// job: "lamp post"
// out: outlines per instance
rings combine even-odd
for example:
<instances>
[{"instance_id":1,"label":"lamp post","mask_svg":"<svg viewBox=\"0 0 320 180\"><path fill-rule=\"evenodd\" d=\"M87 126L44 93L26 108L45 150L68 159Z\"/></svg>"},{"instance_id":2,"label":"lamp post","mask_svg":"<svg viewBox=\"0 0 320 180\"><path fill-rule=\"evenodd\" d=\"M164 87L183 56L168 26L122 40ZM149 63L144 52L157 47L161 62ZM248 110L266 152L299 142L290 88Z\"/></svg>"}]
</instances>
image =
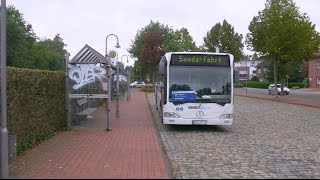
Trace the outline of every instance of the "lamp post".
<instances>
[{"instance_id":1,"label":"lamp post","mask_svg":"<svg viewBox=\"0 0 320 180\"><path fill-rule=\"evenodd\" d=\"M117 55L116 70L116 76L117 74L116 78L117 76L116 83L116 117L120 117L119 110L119 66L118 57Z\"/></svg>"},{"instance_id":2,"label":"lamp post","mask_svg":"<svg viewBox=\"0 0 320 180\"><path fill-rule=\"evenodd\" d=\"M122 58L125 57L127 57L127 63L129 63L128 55L122 55L121 57L121 61L122 63Z\"/></svg>"},{"instance_id":3,"label":"lamp post","mask_svg":"<svg viewBox=\"0 0 320 180\"><path fill-rule=\"evenodd\" d=\"M129 71L127 71L127 101L129 101L129 94L130 90L129 77ZM122 63L122 58L125 57L127 58L127 63L129 63L128 55L122 55L121 57L121 61Z\"/></svg>"},{"instance_id":4,"label":"lamp post","mask_svg":"<svg viewBox=\"0 0 320 180\"><path fill-rule=\"evenodd\" d=\"M1 138L0 142L1 148L1 154L0 159L1 163L0 170L0 178L3 179L8 179L8 140L7 119L7 103L6 99L7 93L6 95L7 83L7 78L6 57L6 0L1 0L1 9L0 13L1 23L1 41L0 45L1 51L1 100Z\"/></svg>"},{"instance_id":5,"label":"lamp post","mask_svg":"<svg viewBox=\"0 0 320 180\"><path fill-rule=\"evenodd\" d=\"M111 101L111 85L112 81L111 74L111 61L107 61L108 65L109 65L108 68L108 82L109 80L108 85L108 101L107 106L108 104L107 118L108 116L107 121L107 130L111 130L112 129L111 124L111 115L110 113L111 109L110 111ZM108 37L113 36L115 36L117 40L116 48L120 48L118 37L114 34L109 34L108 36L107 34L106 41L106 49L105 54L106 52L106 57L108 57L108 53L107 44ZM118 71L118 68L117 69Z\"/></svg>"}]
</instances>

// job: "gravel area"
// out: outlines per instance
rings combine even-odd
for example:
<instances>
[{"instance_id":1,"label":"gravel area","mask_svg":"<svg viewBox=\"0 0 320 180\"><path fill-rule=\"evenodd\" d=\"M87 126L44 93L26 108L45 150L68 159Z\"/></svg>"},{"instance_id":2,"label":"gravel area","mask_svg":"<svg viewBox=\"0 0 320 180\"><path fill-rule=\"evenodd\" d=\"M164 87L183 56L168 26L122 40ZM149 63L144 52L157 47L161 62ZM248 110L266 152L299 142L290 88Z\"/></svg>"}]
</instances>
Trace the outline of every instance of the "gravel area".
<instances>
[{"instance_id":1,"label":"gravel area","mask_svg":"<svg viewBox=\"0 0 320 180\"><path fill-rule=\"evenodd\" d=\"M320 179L320 109L304 106L237 96L235 98L235 106L234 123L230 126L193 126L163 125L155 108L154 95L151 93L147 95L162 142L164 146L165 152L170 162L174 178L182 179L204 179L225 178L240 179L247 178L251 179L256 178L262 179L279 178Z\"/></svg>"}]
</instances>

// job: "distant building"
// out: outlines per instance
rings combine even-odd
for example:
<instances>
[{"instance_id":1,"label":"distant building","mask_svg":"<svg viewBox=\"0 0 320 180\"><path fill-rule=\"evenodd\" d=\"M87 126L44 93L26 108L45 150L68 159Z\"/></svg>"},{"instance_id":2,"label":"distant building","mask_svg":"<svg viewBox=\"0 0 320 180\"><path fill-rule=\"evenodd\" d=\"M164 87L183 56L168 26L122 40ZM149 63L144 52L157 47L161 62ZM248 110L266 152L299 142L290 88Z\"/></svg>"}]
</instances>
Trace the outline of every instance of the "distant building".
<instances>
[{"instance_id":1,"label":"distant building","mask_svg":"<svg viewBox=\"0 0 320 180\"><path fill-rule=\"evenodd\" d=\"M309 87L312 88L320 88L320 48L315 54L313 59L309 61L308 65L308 69Z\"/></svg>"},{"instance_id":2,"label":"distant building","mask_svg":"<svg viewBox=\"0 0 320 180\"><path fill-rule=\"evenodd\" d=\"M314 58L311 60L306 62L301 65L301 71L304 75L306 77L307 75L309 82L309 87L312 88L320 88L320 49L314 54ZM266 82L268 82L269 81L268 72L269 67L272 61L264 60L257 66L257 76L259 79L259 81Z\"/></svg>"},{"instance_id":3,"label":"distant building","mask_svg":"<svg viewBox=\"0 0 320 180\"><path fill-rule=\"evenodd\" d=\"M269 82L268 71L269 67L271 63L270 60L264 60L258 64L257 67L257 76L260 82Z\"/></svg>"},{"instance_id":4,"label":"distant building","mask_svg":"<svg viewBox=\"0 0 320 180\"><path fill-rule=\"evenodd\" d=\"M243 60L239 62L236 62L234 65L234 69L238 71L239 71L239 80L250 80L253 76L257 76L257 65L263 61L261 60Z\"/></svg>"}]
</instances>

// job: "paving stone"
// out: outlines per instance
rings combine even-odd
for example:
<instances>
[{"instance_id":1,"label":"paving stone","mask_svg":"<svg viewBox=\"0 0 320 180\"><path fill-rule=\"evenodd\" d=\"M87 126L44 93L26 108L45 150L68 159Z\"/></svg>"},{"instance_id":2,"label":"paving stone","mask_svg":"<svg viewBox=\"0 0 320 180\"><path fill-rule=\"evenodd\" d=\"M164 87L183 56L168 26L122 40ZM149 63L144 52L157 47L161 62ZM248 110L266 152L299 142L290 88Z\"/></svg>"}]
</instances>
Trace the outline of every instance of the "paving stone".
<instances>
[{"instance_id":1,"label":"paving stone","mask_svg":"<svg viewBox=\"0 0 320 180\"><path fill-rule=\"evenodd\" d=\"M168 160L174 160L180 168L184 167L189 170L182 174L183 178L193 177L194 172L202 172L212 168L212 171L207 173L209 179L217 178L257 178L262 179L269 178L295 178L306 179L312 178L320 179L320 144L319 140L320 134L320 109L318 108L296 105L273 101L235 96L235 103L234 123L230 126L177 126L163 125L158 115L154 117L159 131L167 141L163 142L166 150L175 155ZM154 113L155 112L153 95L149 94L148 99ZM198 166L190 166L190 164L196 165Z\"/></svg>"}]
</instances>

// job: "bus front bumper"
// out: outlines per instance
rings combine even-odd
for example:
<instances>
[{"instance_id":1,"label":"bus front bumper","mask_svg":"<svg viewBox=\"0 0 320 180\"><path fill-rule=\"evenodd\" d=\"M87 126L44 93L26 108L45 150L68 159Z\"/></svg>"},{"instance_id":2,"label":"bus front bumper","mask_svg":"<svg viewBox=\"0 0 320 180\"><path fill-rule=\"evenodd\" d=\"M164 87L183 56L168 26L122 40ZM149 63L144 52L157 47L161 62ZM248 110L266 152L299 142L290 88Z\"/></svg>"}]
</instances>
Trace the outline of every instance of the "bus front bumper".
<instances>
[{"instance_id":1,"label":"bus front bumper","mask_svg":"<svg viewBox=\"0 0 320 180\"><path fill-rule=\"evenodd\" d=\"M163 123L166 124L185 125L232 125L233 121L233 119L189 119L171 118L165 118L164 116L163 121Z\"/></svg>"}]
</instances>

